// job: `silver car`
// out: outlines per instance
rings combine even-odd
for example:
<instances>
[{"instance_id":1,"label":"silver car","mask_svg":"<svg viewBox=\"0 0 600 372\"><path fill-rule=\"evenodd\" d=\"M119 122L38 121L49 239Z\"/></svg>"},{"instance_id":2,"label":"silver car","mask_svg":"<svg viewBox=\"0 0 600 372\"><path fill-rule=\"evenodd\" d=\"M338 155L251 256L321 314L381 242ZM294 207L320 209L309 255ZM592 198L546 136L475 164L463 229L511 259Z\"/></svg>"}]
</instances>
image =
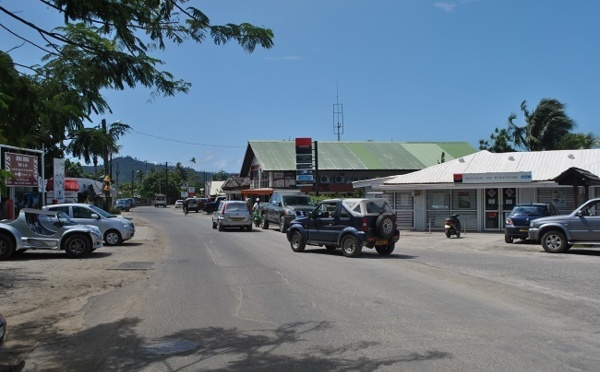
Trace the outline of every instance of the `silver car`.
<instances>
[{"instance_id":1,"label":"silver car","mask_svg":"<svg viewBox=\"0 0 600 372\"><path fill-rule=\"evenodd\" d=\"M221 201L218 207L212 214L212 225L213 229L217 229L222 232L226 228L234 227L251 231L252 229L252 220L250 212L247 205L244 201Z\"/></svg>"},{"instance_id":2,"label":"silver car","mask_svg":"<svg viewBox=\"0 0 600 372\"><path fill-rule=\"evenodd\" d=\"M81 224L87 224L97 226L102 233L106 245L111 246L120 244L124 241L133 238L135 231L134 223L129 219L111 214L93 204L77 203L72 204L56 204L44 206L42 209L54 211L61 211L68 215L74 221Z\"/></svg>"},{"instance_id":3,"label":"silver car","mask_svg":"<svg viewBox=\"0 0 600 372\"><path fill-rule=\"evenodd\" d=\"M64 250L69 257L76 258L87 256L94 250L103 246L101 232L96 226L80 225L73 221L64 213L57 211L48 211L36 209L23 208L15 220L3 221L0 225L0 259L8 259L14 254L22 253L29 249Z\"/></svg>"}]
</instances>

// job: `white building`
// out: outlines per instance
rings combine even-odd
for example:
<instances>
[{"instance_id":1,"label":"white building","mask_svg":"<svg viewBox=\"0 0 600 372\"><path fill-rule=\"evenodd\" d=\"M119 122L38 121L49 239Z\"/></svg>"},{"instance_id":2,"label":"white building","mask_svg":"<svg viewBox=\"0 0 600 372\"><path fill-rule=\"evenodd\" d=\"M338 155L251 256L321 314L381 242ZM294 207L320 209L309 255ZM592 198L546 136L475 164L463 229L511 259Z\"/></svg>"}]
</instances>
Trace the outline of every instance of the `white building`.
<instances>
[{"instance_id":1,"label":"white building","mask_svg":"<svg viewBox=\"0 0 600 372\"><path fill-rule=\"evenodd\" d=\"M589 198L600 196L600 149L583 150L564 150L537 152L492 153L483 151L407 174L391 177L353 182L354 188L365 188L367 195L387 198L397 212L399 228L421 231L444 229L444 218L457 212L465 229L475 231L503 231L505 216L517 203L538 202L553 203L563 214L574 210L574 204L580 204ZM572 182L579 182L579 187L573 187Z\"/></svg>"}]
</instances>

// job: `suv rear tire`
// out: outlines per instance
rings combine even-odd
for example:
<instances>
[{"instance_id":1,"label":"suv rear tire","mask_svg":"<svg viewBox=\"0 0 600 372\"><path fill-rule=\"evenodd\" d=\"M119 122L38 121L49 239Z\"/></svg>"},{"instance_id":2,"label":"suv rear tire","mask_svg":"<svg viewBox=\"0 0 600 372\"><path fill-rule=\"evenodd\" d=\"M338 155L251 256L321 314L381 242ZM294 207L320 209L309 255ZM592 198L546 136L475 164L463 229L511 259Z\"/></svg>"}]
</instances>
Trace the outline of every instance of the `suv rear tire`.
<instances>
[{"instance_id":1,"label":"suv rear tire","mask_svg":"<svg viewBox=\"0 0 600 372\"><path fill-rule=\"evenodd\" d=\"M341 246L344 256L353 258L359 256L362 250L362 247L359 242L357 238L353 235L347 235L342 239Z\"/></svg>"},{"instance_id":2,"label":"suv rear tire","mask_svg":"<svg viewBox=\"0 0 600 372\"><path fill-rule=\"evenodd\" d=\"M565 234L559 230L551 230L543 234L541 241L541 243L545 251L551 253L563 253L568 250L570 246L567 241Z\"/></svg>"},{"instance_id":3,"label":"suv rear tire","mask_svg":"<svg viewBox=\"0 0 600 372\"><path fill-rule=\"evenodd\" d=\"M389 239L393 236L394 230L394 222L393 215L389 214L382 214L377 218L376 223L376 231L379 236L385 239Z\"/></svg>"}]
</instances>

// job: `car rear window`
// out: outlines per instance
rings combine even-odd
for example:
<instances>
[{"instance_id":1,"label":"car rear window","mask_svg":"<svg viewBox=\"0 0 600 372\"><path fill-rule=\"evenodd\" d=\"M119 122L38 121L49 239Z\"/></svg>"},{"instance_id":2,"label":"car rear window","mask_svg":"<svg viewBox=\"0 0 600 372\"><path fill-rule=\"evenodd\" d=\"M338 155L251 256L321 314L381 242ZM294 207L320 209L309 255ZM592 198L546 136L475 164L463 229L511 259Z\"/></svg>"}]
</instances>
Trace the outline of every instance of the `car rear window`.
<instances>
[{"instance_id":1,"label":"car rear window","mask_svg":"<svg viewBox=\"0 0 600 372\"><path fill-rule=\"evenodd\" d=\"M227 203L224 208L224 211L227 212L244 211L248 211L248 207L246 204L246 203L241 202L239 203Z\"/></svg>"},{"instance_id":2,"label":"car rear window","mask_svg":"<svg viewBox=\"0 0 600 372\"><path fill-rule=\"evenodd\" d=\"M515 207L511 214L513 215L534 216L543 216L548 215L546 207L542 206L518 206L516 207Z\"/></svg>"}]
</instances>

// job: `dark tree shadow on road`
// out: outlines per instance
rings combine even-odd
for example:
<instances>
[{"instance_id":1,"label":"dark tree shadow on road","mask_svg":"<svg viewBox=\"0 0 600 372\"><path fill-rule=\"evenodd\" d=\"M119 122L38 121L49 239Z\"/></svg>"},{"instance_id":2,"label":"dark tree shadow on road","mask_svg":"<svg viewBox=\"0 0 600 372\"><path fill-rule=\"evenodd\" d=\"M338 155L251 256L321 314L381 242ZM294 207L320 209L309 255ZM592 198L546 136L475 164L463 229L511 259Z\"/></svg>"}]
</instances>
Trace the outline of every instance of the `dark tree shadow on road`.
<instances>
[{"instance_id":1,"label":"dark tree shadow on road","mask_svg":"<svg viewBox=\"0 0 600 372\"><path fill-rule=\"evenodd\" d=\"M451 353L435 350L420 352L400 352L393 358L369 358L363 356L372 350L375 355L381 345L375 342L342 343L335 347L324 345L311 345L312 333L326 333L334 326L329 322L298 322L285 324L275 328L244 331L233 328L209 327L176 332L158 340L145 340L134 331L141 324L138 318L129 318L113 323L103 324L72 335L65 335L46 325L55 323L59 317L54 316L21 325L11 333L14 349L7 350L11 362L0 362L0 372L25 370L64 371L105 371L109 370L128 371L142 370L150 367L168 371L189 370L236 371L256 370L267 371L312 370L343 371L349 370L373 371L385 366L398 365L397 369L402 369L401 363L452 358ZM38 342L34 350L17 346L32 340ZM31 363L26 357L32 351L38 364Z\"/></svg>"}]
</instances>

